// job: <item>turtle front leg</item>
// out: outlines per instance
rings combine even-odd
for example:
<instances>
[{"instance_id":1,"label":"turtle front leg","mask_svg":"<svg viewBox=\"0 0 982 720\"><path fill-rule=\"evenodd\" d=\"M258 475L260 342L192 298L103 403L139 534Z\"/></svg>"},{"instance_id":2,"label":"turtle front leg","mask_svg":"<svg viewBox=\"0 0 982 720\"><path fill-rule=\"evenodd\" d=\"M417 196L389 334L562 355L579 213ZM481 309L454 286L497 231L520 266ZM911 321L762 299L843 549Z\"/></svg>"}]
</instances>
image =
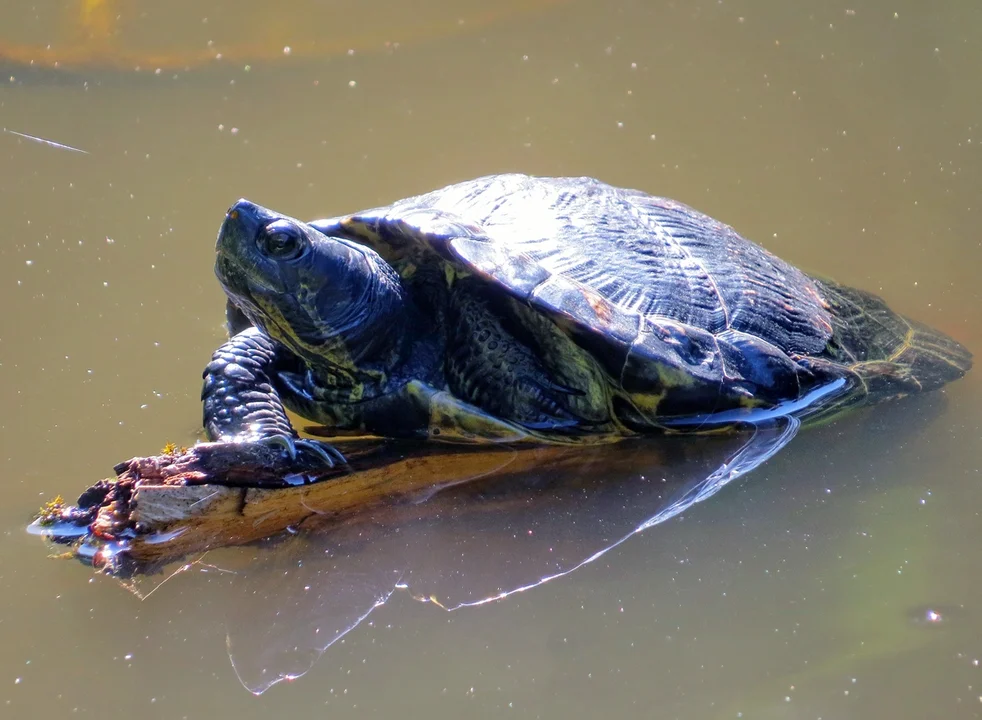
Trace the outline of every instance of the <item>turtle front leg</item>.
<instances>
[{"instance_id":1,"label":"turtle front leg","mask_svg":"<svg viewBox=\"0 0 982 720\"><path fill-rule=\"evenodd\" d=\"M288 418L279 394L271 381L278 352L282 352L275 343L255 328L248 328L234 336L215 351L203 374L204 382L201 396L203 404L203 424L209 440L217 442L244 443L257 442L281 446L292 462L300 451L317 455L329 468L345 461L343 455L331 445L320 441L299 438Z\"/></svg>"}]
</instances>

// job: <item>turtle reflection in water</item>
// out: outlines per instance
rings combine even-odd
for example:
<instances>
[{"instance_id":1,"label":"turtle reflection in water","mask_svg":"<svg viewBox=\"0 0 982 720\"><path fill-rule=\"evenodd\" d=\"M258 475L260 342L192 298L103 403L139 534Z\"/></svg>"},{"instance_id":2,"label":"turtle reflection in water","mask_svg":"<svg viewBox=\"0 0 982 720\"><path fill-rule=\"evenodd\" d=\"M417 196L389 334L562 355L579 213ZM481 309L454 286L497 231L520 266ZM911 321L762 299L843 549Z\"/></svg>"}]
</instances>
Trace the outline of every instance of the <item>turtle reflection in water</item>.
<instances>
[{"instance_id":1,"label":"turtle reflection in water","mask_svg":"<svg viewBox=\"0 0 982 720\"><path fill-rule=\"evenodd\" d=\"M845 409L939 387L962 376L971 367L971 354L950 337L893 312L875 295L804 274L717 221L678 202L584 178L542 178L507 173L464 182L373 210L307 224L241 199L229 210L218 235L216 273L227 295L230 340L217 351L204 373L204 422L210 440L281 444L285 463L298 452L319 454L328 465L342 458L327 442L298 438L282 406L326 428L326 434L358 434L464 442L592 443L648 433L708 431L747 425L774 430L756 435L740 453L740 473L757 465L790 441L802 420L824 419Z\"/></svg>"}]
</instances>

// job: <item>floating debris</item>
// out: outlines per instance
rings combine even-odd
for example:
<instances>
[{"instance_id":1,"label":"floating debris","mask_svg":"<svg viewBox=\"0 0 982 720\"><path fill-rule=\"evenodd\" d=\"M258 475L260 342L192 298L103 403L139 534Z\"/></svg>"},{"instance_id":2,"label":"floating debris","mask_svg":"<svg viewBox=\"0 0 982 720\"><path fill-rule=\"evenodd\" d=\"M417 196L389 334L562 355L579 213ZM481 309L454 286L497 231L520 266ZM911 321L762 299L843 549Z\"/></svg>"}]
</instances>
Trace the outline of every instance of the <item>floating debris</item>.
<instances>
[{"instance_id":1,"label":"floating debris","mask_svg":"<svg viewBox=\"0 0 982 720\"><path fill-rule=\"evenodd\" d=\"M62 149L83 154L89 154L88 151L54 141L12 130L3 127L3 132L13 135L36 142L58 149Z\"/></svg>"}]
</instances>

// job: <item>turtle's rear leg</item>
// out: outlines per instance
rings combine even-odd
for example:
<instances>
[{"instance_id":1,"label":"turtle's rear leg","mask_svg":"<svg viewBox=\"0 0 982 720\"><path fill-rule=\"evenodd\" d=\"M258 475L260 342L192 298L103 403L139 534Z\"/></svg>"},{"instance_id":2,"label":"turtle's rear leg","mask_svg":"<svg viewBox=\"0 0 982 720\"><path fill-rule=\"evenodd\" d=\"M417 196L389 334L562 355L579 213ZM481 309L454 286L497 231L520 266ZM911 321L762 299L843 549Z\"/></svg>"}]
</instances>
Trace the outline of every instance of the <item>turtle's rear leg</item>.
<instances>
[{"instance_id":1,"label":"turtle's rear leg","mask_svg":"<svg viewBox=\"0 0 982 720\"><path fill-rule=\"evenodd\" d=\"M972 354L961 344L939 331L900 315L889 308L883 300L873 294L822 279L819 284L828 303L833 325L833 336L825 353L835 362L846 365L862 380L868 395L867 402L875 402L922 391L933 390L962 377L972 367Z\"/></svg>"},{"instance_id":2,"label":"turtle's rear leg","mask_svg":"<svg viewBox=\"0 0 982 720\"><path fill-rule=\"evenodd\" d=\"M903 340L888 360L894 364L906 368L923 391L936 389L947 383L960 378L972 367L972 353L958 342L941 332L915 321L905 318L909 328Z\"/></svg>"}]
</instances>

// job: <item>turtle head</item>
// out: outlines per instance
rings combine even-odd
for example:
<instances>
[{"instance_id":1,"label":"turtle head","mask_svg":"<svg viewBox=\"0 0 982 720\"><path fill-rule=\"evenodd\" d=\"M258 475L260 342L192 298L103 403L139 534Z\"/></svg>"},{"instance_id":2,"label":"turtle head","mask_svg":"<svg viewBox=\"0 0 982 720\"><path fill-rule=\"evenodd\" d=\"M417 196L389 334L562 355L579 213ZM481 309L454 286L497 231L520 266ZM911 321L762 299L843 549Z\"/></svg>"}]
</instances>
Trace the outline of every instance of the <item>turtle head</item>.
<instances>
[{"instance_id":1,"label":"turtle head","mask_svg":"<svg viewBox=\"0 0 982 720\"><path fill-rule=\"evenodd\" d=\"M256 326L317 368L367 380L383 381L390 367L398 362L409 328L407 296L397 273L374 251L344 239L326 236L306 223L284 216L243 199L229 209L217 237L215 273L229 298Z\"/></svg>"}]
</instances>

